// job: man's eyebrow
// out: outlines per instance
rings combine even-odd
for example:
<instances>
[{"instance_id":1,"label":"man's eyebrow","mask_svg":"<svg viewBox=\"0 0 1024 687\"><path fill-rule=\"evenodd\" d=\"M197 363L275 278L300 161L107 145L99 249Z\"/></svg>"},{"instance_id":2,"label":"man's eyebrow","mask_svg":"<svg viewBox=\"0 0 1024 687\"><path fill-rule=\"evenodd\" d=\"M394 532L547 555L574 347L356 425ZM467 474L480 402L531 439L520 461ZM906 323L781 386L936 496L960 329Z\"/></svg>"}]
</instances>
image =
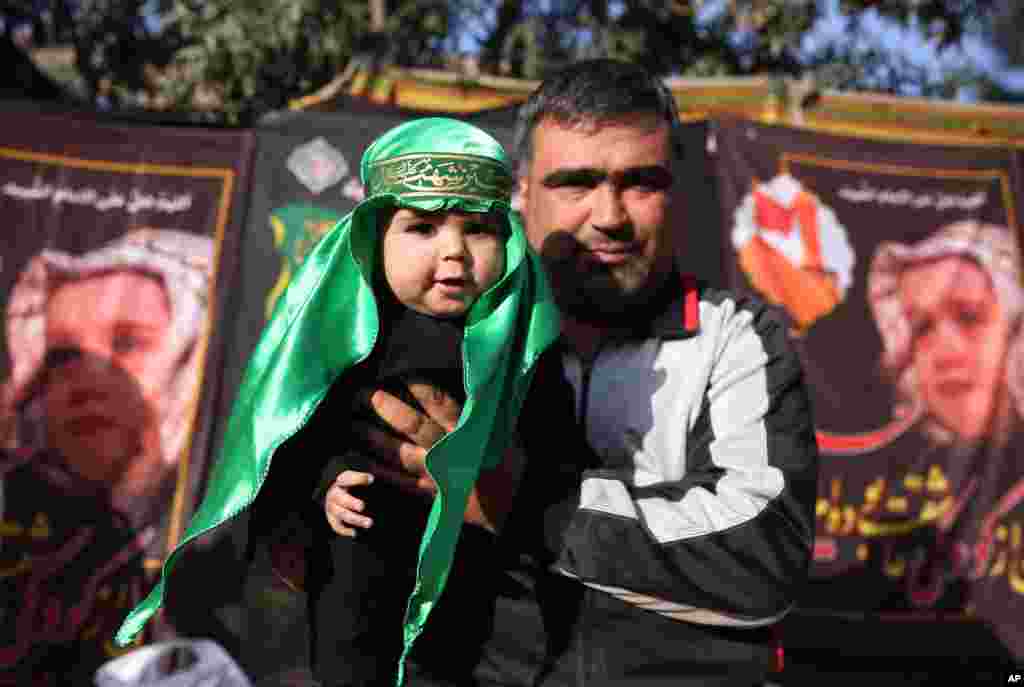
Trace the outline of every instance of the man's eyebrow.
<instances>
[{"instance_id":1,"label":"man's eyebrow","mask_svg":"<svg viewBox=\"0 0 1024 687\"><path fill-rule=\"evenodd\" d=\"M144 332L151 331L162 331L164 327L161 323L156 323L134 319L130 317L120 317L112 321L112 328L119 331L140 331Z\"/></svg>"},{"instance_id":2,"label":"man's eyebrow","mask_svg":"<svg viewBox=\"0 0 1024 687\"><path fill-rule=\"evenodd\" d=\"M667 188L671 186L674 178L672 173L668 168L658 165L635 167L616 172L611 176L613 182L619 186L645 185L660 188ZM593 187L608 179L609 175L605 170L592 168L559 169L542 178L542 184L546 187L553 188L561 186L572 186Z\"/></svg>"},{"instance_id":3,"label":"man's eyebrow","mask_svg":"<svg viewBox=\"0 0 1024 687\"><path fill-rule=\"evenodd\" d=\"M641 167L629 168L615 175L614 179L618 185L629 187L638 185L649 186L661 189L670 187L674 179L672 172L665 167L657 165Z\"/></svg>"},{"instance_id":4,"label":"man's eyebrow","mask_svg":"<svg viewBox=\"0 0 1024 687\"><path fill-rule=\"evenodd\" d=\"M603 170L591 168L573 168L571 169L560 169L552 172L544 177L541 182L545 187L553 188L563 186L577 186L590 187L595 186L607 178L607 173Z\"/></svg>"}]
</instances>

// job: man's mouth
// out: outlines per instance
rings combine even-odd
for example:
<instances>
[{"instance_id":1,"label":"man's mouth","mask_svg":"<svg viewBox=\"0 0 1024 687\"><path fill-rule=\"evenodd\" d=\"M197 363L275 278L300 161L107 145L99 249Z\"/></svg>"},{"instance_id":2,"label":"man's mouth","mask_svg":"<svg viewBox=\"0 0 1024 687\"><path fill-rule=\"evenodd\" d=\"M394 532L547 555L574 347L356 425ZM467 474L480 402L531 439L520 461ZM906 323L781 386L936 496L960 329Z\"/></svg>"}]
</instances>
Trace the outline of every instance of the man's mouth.
<instances>
[{"instance_id":1,"label":"man's mouth","mask_svg":"<svg viewBox=\"0 0 1024 687\"><path fill-rule=\"evenodd\" d=\"M602 244L586 248L580 252L582 256L585 260L611 265L620 264L633 258L640 248L635 244Z\"/></svg>"},{"instance_id":2,"label":"man's mouth","mask_svg":"<svg viewBox=\"0 0 1024 687\"><path fill-rule=\"evenodd\" d=\"M68 433L75 436L83 436L92 434L97 432L115 428L119 425L114 419L107 416L101 415L89 414L75 417L65 422L64 426Z\"/></svg>"},{"instance_id":3,"label":"man's mouth","mask_svg":"<svg viewBox=\"0 0 1024 687\"><path fill-rule=\"evenodd\" d=\"M955 397L962 396L970 392L974 387L974 383L968 379L948 379L938 382L935 386L936 391L942 396L947 397Z\"/></svg>"}]
</instances>

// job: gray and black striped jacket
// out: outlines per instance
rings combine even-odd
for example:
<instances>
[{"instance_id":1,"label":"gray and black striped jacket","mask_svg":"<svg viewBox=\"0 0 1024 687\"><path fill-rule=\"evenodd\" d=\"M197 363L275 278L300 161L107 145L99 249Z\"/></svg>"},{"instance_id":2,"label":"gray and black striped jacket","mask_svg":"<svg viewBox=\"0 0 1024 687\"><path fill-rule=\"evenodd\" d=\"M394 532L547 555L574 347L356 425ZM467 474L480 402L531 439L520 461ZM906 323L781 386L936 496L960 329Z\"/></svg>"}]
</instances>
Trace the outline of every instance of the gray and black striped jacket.
<instances>
[{"instance_id":1,"label":"gray and black striped jacket","mask_svg":"<svg viewBox=\"0 0 1024 687\"><path fill-rule=\"evenodd\" d=\"M578 498L554 526L562 535L553 568L631 603L683 621L712 625L757 626L773 623L789 611L808 574L812 552L818 454L811 411L800 360L790 340L784 315L756 300L708 288L684 278L683 294L651 322L644 336L605 343L588 365L566 352L565 375L575 391L578 418L599 465L583 472Z\"/></svg>"}]
</instances>

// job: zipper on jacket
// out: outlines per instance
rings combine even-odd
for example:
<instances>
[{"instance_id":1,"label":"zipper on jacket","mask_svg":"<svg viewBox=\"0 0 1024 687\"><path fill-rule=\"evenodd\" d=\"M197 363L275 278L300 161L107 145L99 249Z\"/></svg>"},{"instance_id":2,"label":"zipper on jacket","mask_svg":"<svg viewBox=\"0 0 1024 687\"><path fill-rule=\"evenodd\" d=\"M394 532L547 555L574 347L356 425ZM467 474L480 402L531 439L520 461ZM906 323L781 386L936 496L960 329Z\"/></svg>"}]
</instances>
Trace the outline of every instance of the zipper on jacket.
<instances>
[{"instance_id":1,"label":"zipper on jacket","mask_svg":"<svg viewBox=\"0 0 1024 687\"><path fill-rule=\"evenodd\" d=\"M587 361L580 359L581 369L581 374L580 397L578 411L584 439L587 440L588 434L588 414L589 402L588 404L590 382L594 365L594 357Z\"/></svg>"}]
</instances>

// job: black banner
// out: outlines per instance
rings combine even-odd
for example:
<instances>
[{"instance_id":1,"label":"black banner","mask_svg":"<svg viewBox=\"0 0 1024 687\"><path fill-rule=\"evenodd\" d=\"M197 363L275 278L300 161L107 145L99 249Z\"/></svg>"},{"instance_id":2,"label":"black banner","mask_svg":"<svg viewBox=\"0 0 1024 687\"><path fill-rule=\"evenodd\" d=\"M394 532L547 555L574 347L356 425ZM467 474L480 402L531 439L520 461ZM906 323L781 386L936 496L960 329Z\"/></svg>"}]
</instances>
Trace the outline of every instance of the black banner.
<instances>
[{"instance_id":1,"label":"black banner","mask_svg":"<svg viewBox=\"0 0 1024 687\"><path fill-rule=\"evenodd\" d=\"M0 213L6 219L0 285L4 309L0 417L2 500L0 563L4 588L3 629L0 633L0 684L85 684L100 663L117 653L110 640L123 617L148 591L165 553L178 542L205 476L220 363L217 322L234 271L253 134L106 124L82 116L0 112Z\"/></svg>"},{"instance_id":2,"label":"black banner","mask_svg":"<svg viewBox=\"0 0 1024 687\"><path fill-rule=\"evenodd\" d=\"M1024 655L1019 619L1024 611L1020 542L1024 423L1021 325L1024 290L1021 274L1019 206L1024 195L1019 152L998 147L917 145L848 138L737 121L716 122L718 180L734 285L757 292L786 311L812 387L822 461L817 508L814 584L800 605L810 615L951 622L948 627L990 628L959 651ZM906 654L924 650L904 628L899 639ZM857 649L871 655L870 641Z\"/></svg>"}]
</instances>

